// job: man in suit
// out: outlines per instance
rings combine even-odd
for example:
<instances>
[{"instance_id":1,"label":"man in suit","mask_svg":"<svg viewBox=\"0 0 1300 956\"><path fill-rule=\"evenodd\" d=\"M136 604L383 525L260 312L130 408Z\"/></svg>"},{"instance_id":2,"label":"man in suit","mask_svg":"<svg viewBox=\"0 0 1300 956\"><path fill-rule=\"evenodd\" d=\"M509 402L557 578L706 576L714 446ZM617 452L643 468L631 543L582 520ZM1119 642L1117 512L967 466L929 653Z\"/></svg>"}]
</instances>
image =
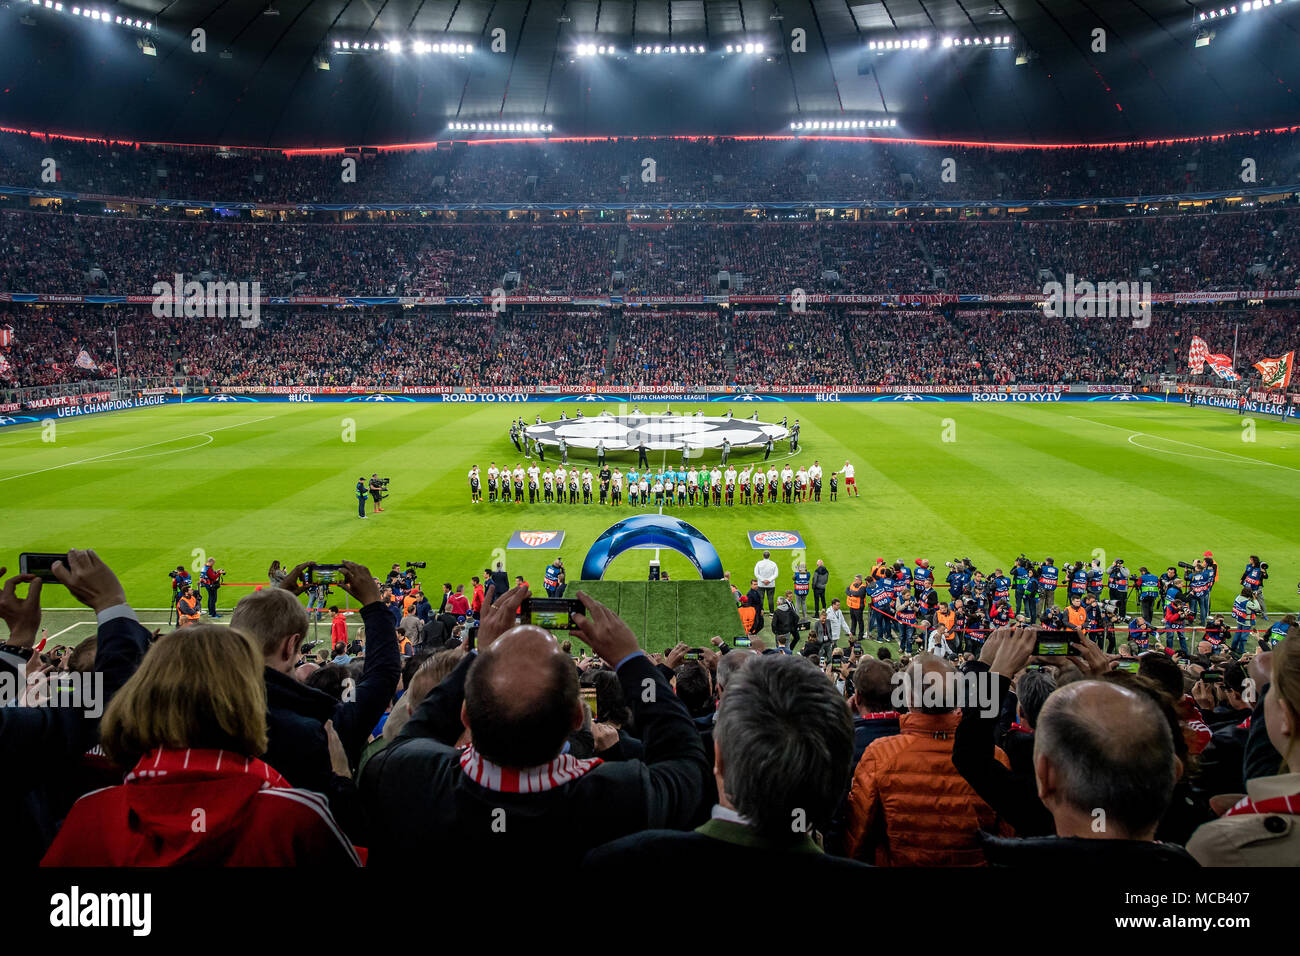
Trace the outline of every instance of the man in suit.
<instances>
[{"instance_id":1,"label":"man in suit","mask_svg":"<svg viewBox=\"0 0 1300 956\"><path fill-rule=\"evenodd\" d=\"M531 625L515 625L516 610L531 594L524 584L501 596L482 616L474 650L421 703L399 737L367 762L359 787L371 822L369 861L379 865L402 859L448 859L497 879L534 870L550 879L576 869L587 849L648 827L687 827L700 802L709 765L694 723L660 671L646 657L630 629L608 608L579 591L586 613L573 615L574 631L614 669L646 750L642 760L609 761L576 758L568 749L568 737L584 724L576 667L549 632ZM462 752L455 745L468 729L471 743Z\"/></svg>"},{"instance_id":2,"label":"man in suit","mask_svg":"<svg viewBox=\"0 0 1300 956\"><path fill-rule=\"evenodd\" d=\"M773 879L802 881L819 877L848 881L835 884L851 890L864 884L870 869L852 861L824 854L812 838L811 831L826 824L850 777L854 728L845 701L819 669L803 658L774 654L755 657L728 681L725 706L719 709L714 732L714 774L719 797L709 821L693 831L648 830L630 835L593 850L586 858L583 873L601 880L601 885L618 885L645 872L707 873L725 886Z\"/></svg>"}]
</instances>

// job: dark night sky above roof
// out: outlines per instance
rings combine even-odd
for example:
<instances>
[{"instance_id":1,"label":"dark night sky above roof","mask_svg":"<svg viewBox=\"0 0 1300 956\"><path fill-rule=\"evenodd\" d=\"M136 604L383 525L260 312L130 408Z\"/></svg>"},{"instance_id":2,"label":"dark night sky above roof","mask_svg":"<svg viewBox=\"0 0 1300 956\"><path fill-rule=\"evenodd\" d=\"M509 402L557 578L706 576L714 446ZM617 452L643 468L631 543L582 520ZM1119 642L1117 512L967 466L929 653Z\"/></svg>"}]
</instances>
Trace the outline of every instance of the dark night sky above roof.
<instances>
[{"instance_id":1,"label":"dark night sky above roof","mask_svg":"<svg viewBox=\"0 0 1300 956\"><path fill-rule=\"evenodd\" d=\"M1216 22L1213 43L1194 49L1196 12L1212 5L1167 0L666 0L275 0L267 16L265 0L132 0L90 4L111 14L153 19L157 57L142 56L135 32L74 16L31 6L28 0L6 0L0 7L0 125L156 141L268 146L313 146L415 142L444 138L448 121L532 120L552 123L557 135L785 133L791 120L896 117L900 136L1023 142L1098 142L1255 129L1300 124L1300 0ZM866 52L867 41L943 35L1008 34L1038 57L1022 67L1011 50ZM328 53L334 39L377 42L415 39L475 42L476 52L467 56ZM708 43L708 56L636 57L635 44ZM773 56L724 58L717 51L736 39L762 39ZM578 42L615 43L620 58L573 58ZM807 31L807 53L791 53L789 36L797 27ZM207 53L191 52L190 30L206 29ZM1091 30L1106 30L1107 53L1091 52ZM495 28L506 31L506 53L488 51ZM329 55L330 71L315 68L321 54Z\"/></svg>"}]
</instances>

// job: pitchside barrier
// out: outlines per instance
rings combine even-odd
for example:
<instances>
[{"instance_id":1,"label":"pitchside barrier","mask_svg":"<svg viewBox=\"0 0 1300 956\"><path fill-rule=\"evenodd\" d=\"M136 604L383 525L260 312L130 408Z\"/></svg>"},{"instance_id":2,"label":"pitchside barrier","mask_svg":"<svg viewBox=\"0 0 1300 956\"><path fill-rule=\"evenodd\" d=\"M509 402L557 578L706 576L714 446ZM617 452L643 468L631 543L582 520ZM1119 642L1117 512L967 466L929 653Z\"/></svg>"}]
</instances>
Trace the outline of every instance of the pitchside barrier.
<instances>
[{"instance_id":1,"label":"pitchside barrier","mask_svg":"<svg viewBox=\"0 0 1300 956\"><path fill-rule=\"evenodd\" d=\"M287 403L411 403L424 402L468 404L681 402L720 404L718 414L755 403L856 402L1043 404L1066 402L1155 403L1241 411L1238 393L1228 389L1172 384L1159 390L1110 385L1032 385L987 389L963 385L914 390L907 387L778 387L698 386L670 391L662 387L643 390L627 386L542 386L475 391L441 386L409 386L394 391L374 391L351 387L246 386L237 390L215 389L179 394L174 389L152 389L126 396L107 393L73 394L0 404L0 427L181 403L188 405ZM1244 411L1292 422L1300 415L1300 394L1288 394L1251 391Z\"/></svg>"}]
</instances>

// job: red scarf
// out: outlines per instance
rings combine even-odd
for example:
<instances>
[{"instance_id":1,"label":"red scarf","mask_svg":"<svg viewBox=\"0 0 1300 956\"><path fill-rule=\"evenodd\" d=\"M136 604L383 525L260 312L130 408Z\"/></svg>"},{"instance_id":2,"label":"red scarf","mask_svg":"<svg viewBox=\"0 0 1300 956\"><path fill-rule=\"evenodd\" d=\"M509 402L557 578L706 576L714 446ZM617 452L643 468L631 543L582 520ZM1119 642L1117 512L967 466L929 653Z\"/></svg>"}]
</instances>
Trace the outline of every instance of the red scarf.
<instances>
[{"instance_id":1,"label":"red scarf","mask_svg":"<svg viewBox=\"0 0 1300 956\"><path fill-rule=\"evenodd\" d=\"M884 712L872 712L862 716L862 719L899 719L900 714L896 711L886 711Z\"/></svg>"},{"instance_id":2,"label":"red scarf","mask_svg":"<svg viewBox=\"0 0 1300 956\"><path fill-rule=\"evenodd\" d=\"M157 748L143 756L125 778L125 782L190 773L203 773L230 776L245 774L261 778L263 782L262 788L291 788L289 782L277 771L258 759L218 749L183 749Z\"/></svg>"},{"instance_id":3,"label":"red scarf","mask_svg":"<svg viewBox=\"0 0 1300 956\"><path fill-rule=\"evenodd\" d=\"M1286 796L1274 797L1256 801L1246 796L1226 812L1225 816L1252 814L1277 814L1300 815L1300 794Z\"/></svg>"},{"instance_id":4,"label":"red scarf","mask_svg":"<svg viewBox=\"0 0 1300 956\"><path fill-rule=\"evenodd\" d=\"M476 783L492 791L508 793L535 793L547 791L578 779L604 762L599 758L578 759L569 754L562 754L546 764L530 768L512 768L499 766L481 755L470 745L460 755L460 764L464 773Z\"/></svg>"}]
</instances>

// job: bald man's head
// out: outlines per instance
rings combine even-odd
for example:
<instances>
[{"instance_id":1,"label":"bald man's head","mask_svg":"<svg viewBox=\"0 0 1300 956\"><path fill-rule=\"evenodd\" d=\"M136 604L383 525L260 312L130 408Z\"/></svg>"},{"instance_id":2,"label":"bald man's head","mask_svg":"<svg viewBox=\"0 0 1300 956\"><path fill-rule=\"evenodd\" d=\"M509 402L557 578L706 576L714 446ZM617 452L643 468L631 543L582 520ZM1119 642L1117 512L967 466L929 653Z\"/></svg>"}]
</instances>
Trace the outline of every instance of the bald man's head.
<instances>
[{"instance_id":1,"label":"bald man's head","mask_svg":"<svg viewBox=\"0 0 1300 956\"><path fill-rule=\"evenodd\" d=\"M1060 825L1064 815L1087 816L1104 823L1104 830L1093 828L1095 835L1149 840L1168 805L1177 777L1175 750L1169 723L1151 697L1115 683L1084 679L1067 685L1050 694L1040 713L1035 729L1035 769L1041 798Z\"/></svg>"},{"instance_id":2,"label":"bald man's head","mask_svg":"<svg viewBox=\"0 0 1300 956\"><path fill-rule=\"evenodd\" d=\"M557 756L570 732L581 722L577 669L549 632L533 625L519 625L506 632L480 653L469 671L465 691L465 712L475 749L489 760L503 766L522 768L543 765Z\"/></svg>"}]
</instances>

